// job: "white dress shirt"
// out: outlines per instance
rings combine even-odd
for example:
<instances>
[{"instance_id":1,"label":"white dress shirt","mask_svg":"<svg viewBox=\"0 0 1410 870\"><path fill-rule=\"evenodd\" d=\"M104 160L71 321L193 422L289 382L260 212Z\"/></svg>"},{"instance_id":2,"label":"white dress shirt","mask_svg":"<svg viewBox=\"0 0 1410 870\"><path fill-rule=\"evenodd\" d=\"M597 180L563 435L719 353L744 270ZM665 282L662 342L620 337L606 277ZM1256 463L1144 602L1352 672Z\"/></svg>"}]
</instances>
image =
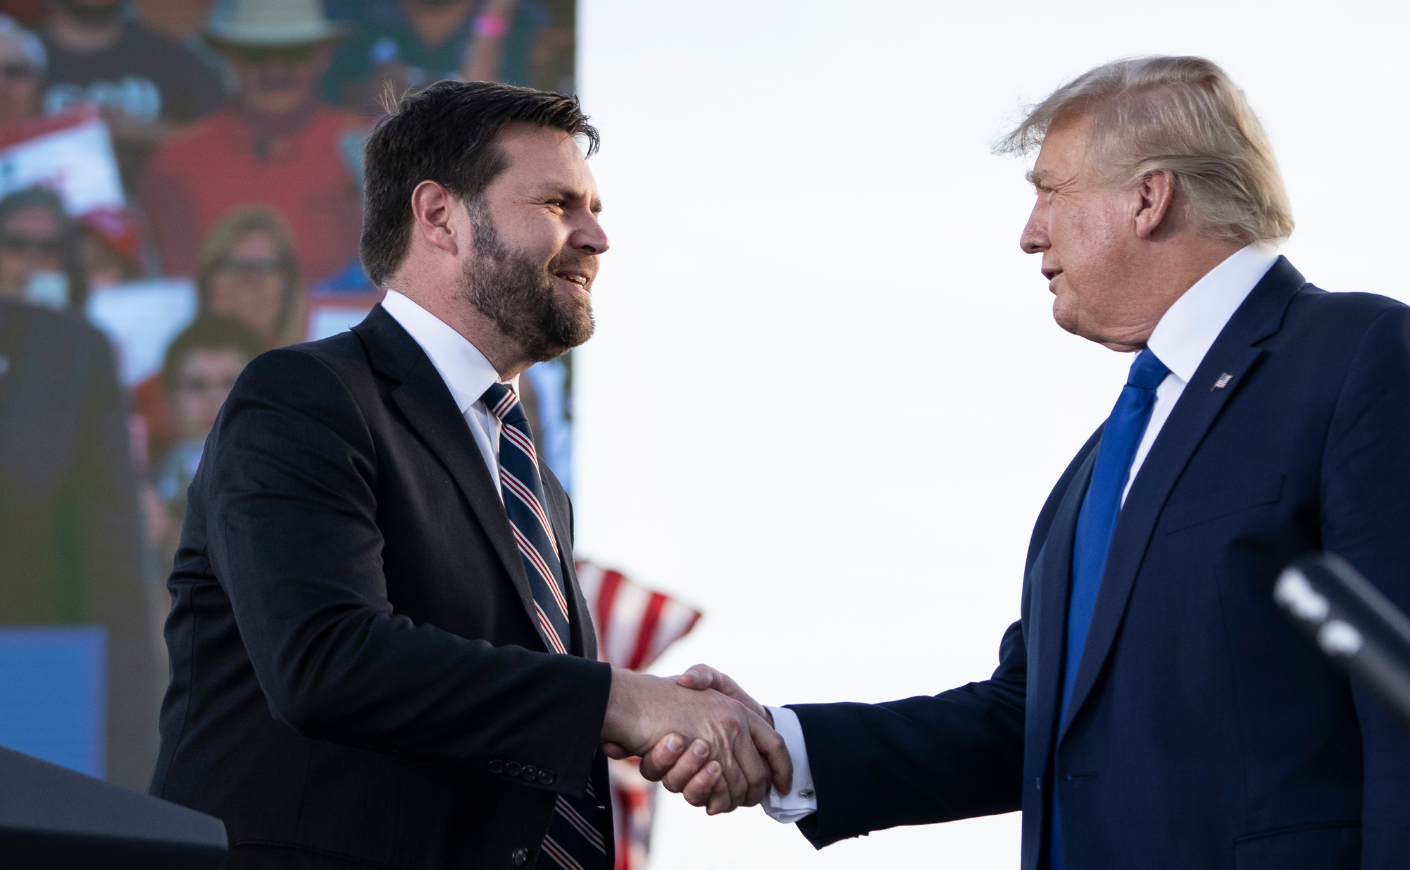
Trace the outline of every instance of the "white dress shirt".
<instances>
[{"instance_id":1,"label":"white dress shirt","mask_svg":"<svg viewBox=\"0 0 1410 870\"><path fill-rule=\"evenodd\" d=\"M518 392L518 377L503 382L494 367L474 345L451 327L399 292L389 289L381 305L402 326L425 352L443 380L468 426L495 484L495 490L502 500L499 476L498 450L501 424L480 398L494 383L504 383Z\"/></svg>"},{"instance_id":2,"label":"white dress shirt","mask_svg":"<svg viewBox=\"0 0 1410 870\"><path fill-rule=\"evenodd\" d=\"M1276 261L1278 254L1264 247L1251 244L1234 253L1195 283L1165 312L1152 333L1146 345L1170 371L1157 388L1156 401L1131 466L1122 496L1122 505L1153 444L1190 380L1230 318ZM800 722L796 714L786 708L770 707L776 729L787 745L794 767L793 791L782 796L772 787L761 805L769 816L783 823L794 823L817 810L817 801Z\"/></svg>"}]
</instances>

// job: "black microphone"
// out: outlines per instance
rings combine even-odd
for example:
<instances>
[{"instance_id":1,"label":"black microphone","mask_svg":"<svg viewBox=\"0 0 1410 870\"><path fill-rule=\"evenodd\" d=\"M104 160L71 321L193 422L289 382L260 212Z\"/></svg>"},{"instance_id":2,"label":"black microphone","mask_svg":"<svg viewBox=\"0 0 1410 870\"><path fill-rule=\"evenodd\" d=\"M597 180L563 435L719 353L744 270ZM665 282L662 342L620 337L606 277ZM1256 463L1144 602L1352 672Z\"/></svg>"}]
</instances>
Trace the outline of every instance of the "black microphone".
<instances>
[{"instance_id":1,"label":"black microphone","mask_svg":"<svg viewBox=\"0 0 1410 870\"><path fill-rule=\"evenodd\" d=\"M1331 658L1369 688L1410 727L1410 619L1341 557L1328 552L1298 558L1285 569L1274 586L1274 600L1293 620Z\"/></svg>"}]
</instances>

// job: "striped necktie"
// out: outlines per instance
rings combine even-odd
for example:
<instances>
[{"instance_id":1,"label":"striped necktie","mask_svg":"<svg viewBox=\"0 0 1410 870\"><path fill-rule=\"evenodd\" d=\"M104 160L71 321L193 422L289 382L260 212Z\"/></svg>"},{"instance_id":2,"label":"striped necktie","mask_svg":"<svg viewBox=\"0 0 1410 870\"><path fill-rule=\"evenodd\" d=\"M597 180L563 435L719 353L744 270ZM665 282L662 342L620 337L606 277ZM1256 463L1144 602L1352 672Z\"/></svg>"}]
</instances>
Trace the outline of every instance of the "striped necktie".
<instances>
[{"instance_id":1,"label":"striped necktie","mask_svg":"<svg viewBox=\"0 0 1410 870\"><path fill-rule=\"evenodd\" d=\"M561 552L545 510L544 492L535 449L526 415L516 393L506 385L495 383L482 396L483 403L500 422L499 471L503 501L533 594L537 619L554 652L567 655L571 641L569 609ZM554 815L542 845L542 858L537 866L567 870L607 870L603 820L590 784L583 798L559 794Z\"/></svg>"}]
</instances>

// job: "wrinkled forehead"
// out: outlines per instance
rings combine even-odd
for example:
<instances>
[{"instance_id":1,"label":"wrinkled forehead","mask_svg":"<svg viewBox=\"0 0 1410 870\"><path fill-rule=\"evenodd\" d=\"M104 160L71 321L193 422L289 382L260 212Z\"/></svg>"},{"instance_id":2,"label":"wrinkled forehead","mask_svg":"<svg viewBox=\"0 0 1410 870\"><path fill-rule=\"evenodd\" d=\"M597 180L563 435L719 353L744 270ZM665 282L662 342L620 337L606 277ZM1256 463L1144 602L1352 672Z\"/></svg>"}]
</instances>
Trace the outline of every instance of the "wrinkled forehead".
<instances>
[{"instance_id":1,"label":"wrinkled forehead","mask_svg":"<svg viewBox=\"0 0 1410 870\"><path fill-rule=\"evenodd\" d=\"M1092 123L1090 114L1061 119L1052 125L1045 133L1033 167L1028 174L1029 180L1038 185L1045 186L1074 178L1087 168L1093 155Z\"/></svg>"},{"instance_id":2,"label":"wrinkled forehead","mask_svg":"<svg viewBox=\"0 0 1410 870\"><path fill-rule=\"evenodd\" d=\"M586 153L579 137L567 131L526 122L515 121L504 124L495 141L508 157L557 162L568 164L586 164Z\"/></svg>"},{"instance_id":3,"label":"wrinkled forehead","mask_svg":"<svg viewBox=\"0 0 1410 870\"><path fill-rule=\"evenodd\" d=\"M514 184L547 184L570 188L585 196L596 196L596 184L587 160L581 138L562 130L518 122L504 126L496 142L507 160L505 175Z\"/></svg>"}]
</instances>

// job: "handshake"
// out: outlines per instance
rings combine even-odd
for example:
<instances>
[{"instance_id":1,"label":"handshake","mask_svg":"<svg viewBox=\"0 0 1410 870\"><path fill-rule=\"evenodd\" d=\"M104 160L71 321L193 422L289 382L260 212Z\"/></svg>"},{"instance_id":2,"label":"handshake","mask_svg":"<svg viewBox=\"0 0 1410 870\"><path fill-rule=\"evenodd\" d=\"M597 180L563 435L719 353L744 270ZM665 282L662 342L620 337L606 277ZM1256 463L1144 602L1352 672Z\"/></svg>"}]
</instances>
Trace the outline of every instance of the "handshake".
<instances>
[{"instance_id":1,"label":"handshake","mask_svg":"<svg viewBox=\"0 0 1410 870\"><path fill-rule=\"evenodd\" d=\"M640 770L647 779L662 782L669 791L680 793L694 806L705 806L710 815L760 803L772 784L784 795L791 790L792 762L784 741L774 729L771 715L725 675L705 665L697 665L675 678L662 678L613 667L611 688L602 732L603 750L610 758L642 757Z\"/></svg>"}]
</instances>

